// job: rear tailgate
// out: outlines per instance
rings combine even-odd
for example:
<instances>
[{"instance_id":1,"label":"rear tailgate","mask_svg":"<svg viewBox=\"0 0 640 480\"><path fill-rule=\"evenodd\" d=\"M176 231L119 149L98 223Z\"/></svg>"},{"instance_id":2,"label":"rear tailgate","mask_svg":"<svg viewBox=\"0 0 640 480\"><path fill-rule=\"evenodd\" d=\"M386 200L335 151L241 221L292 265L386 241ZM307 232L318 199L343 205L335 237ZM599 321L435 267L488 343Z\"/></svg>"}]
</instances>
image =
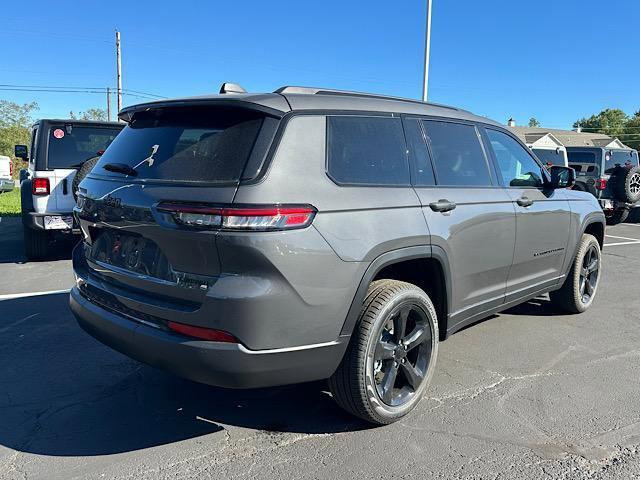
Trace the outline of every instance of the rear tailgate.
<instances>
[{"instance_id":1,"label":"rear tailgate","mask_svg":"<svg viewBox=\"0 0 640 480\"><path fill-rule=\"evenodd\" d=\"M163 202L196 205L228 205L232 203L238 186L248 164L257 163L265 156L275 132L274 126L263 114L244 109L216 108L183 108L147 110L136 116L107 150L91 173L80 184L78 205L75 210L85 237L84 250L88 271L101 282L108 282L110 293L117 292L117 301L139 312L161 318L176 319L176 315L187 315L202 303L209 287L216 281L221 270L216 245L217 231L192 224L188 229L173 214L159 210L158 205Z\"/></svg>"},{"instance_id":2,"label":"rear tailgate","mask_svg":"<svg viewBox=\"0 0 640 480\"><path fill-rule=\"evenodd\" d=\"M50 179L51 200L50 207L54 208L56 212L66 213L71 212L75 204L75 200L72 190L72 182L78 168L87 160L94 157L100 152L105 150L121 130L118 126L103 126L87 124L77 124L69 123L52 124L48 133L48 138L46 164L46 169L54 172Z\"/></svg>"}]
</instances>

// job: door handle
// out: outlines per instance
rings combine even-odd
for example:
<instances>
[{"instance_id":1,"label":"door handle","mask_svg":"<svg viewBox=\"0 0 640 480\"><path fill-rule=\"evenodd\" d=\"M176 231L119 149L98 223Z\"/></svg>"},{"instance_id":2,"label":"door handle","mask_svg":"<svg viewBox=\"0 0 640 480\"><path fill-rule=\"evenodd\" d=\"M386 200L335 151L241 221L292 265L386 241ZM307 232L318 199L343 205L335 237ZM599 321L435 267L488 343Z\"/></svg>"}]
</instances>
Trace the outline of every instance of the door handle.
<instances>
[{"instance_id":1,"label":"door handle","mask_svg":"<svg viewBox=\"0 0 640 480\"><path fill-rule=\"evenodd\" d=\"M63 195L67 195L68 191L67 180L65 177L62 181L62 191Z\"/></svg>"},{"instance_id":2,"label":"door handle","mask_svg":"<svg viewBox=\"0 0 640 480\"><path fill-rule=\"evenodd\" d=\"M435 212L442 212L440 213L448 212L456 208L456 203L449 201L445 199L441 199L436 202L429 203L429 207Z\"/></svg>"},{"instance_id":3,"label":"door handle","mask_svg":"<svg viewBox=\"0 0 640 480\"><path fill-rule=\"evenodd\" d=\"M531 206L534 202L534 201L525 196L523 196L516 201L519 206L523 207L527 207Z\"/></svg>"}]
</instances>

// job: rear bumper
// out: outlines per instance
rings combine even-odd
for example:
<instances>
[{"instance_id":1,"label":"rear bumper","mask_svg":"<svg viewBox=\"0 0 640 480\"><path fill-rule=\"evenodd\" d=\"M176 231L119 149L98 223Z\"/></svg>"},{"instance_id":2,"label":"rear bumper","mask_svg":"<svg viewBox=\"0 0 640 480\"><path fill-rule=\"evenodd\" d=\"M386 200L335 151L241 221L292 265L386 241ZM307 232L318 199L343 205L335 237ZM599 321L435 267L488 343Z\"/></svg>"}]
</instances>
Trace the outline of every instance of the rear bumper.
<instances>
[{"instance_id":1,"label":"rear bumper","mask_svg":"<svg viewBox=\"0 0 640 480\"><path fill-rule=\"evenodd\" d=\"M15 188L15 181L12 179L0 179L0 192L4 192L11 191Z\"/></svg>"},{"instance_id":2,"label":"rear bumper","mask_svg":"<svg viewBox=\"0 0 640 480\"><path fill-rule=\"evenodd\" d=\"M36 230L45 230L44 221L44 216L54 216L69 217L74 218L72 212L56 212L52 213L48 212L42 213L28 212L23 215L23 222L25 227L30 228ZM48 230L46 231L59 232L67 232L80 233L79 229L74 227L73 229L60 229ZM75 218L74 220L74 226L75 224Z\"/></svg>"},{"instance_id":3,"label":"rear bumper","mask_svg":"<svg viewBox=\"0 0 640 480\"><path fill-rule=\"evenodd\" d=\"M88 301L75 286L70 293L70 306L81 327L88 333L103 343L132 358L155 367L161 368L179 376L198 382L227 388L255 388L298 383L325 379L332 375L341 360L349 340L345 337L330 343L280 349L262 350L250 350L240 344L213 342L196 340L146 325L116 314Z\"/></svg>"}]
</instances>

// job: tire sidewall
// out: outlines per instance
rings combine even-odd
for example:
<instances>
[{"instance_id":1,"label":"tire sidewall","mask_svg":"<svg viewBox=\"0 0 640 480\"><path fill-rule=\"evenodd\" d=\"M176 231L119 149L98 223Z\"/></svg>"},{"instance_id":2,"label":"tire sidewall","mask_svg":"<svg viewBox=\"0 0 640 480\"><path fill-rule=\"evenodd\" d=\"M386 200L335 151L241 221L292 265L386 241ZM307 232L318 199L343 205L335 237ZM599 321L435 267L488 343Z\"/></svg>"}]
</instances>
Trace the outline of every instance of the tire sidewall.
<instances>
[{"instance_id":1,"label":"tire sidewall","mask_svg":"<svg viewBox=\"0 0 640 480\"><path fill-rule=\"evenodd\" d=\"M572 284L572 291L576 307L579 312L584 312L591 306L596 296L599 286L602 274L602 254L600 245L595 237L589 235L584 237L578 252L574 261ZM588 302L584 303L580 294L580 273L586 252L594 245L598 254L599 267L597 281L595 288Z\"/></svg>"},{"instance_id":2,"label":"tire sidewall","mask_svg":"<svg viewBox=\"0 0 640 480\"><path fill-rule=\"evenodd\" d=\"M637 167L633 167L626 172L626 176L624 180L624 190L625 200L631 203L634 203L640 200L640 192L633 194L630 189L631 181L634 176L640 175L640 169Z\"/></svg>"},{"instance_id":3,"label":"tire sidewall","mask_svg":"<svg viewBox=\"0 0 640 480\"><path fill-rule=\"evenodd\" d=\"M437 358L438 344L438 329L435 309L428 296L416 287L416 288L400 292L387 302L378 314L368 337L365 354L361 360L365 362L364 372L365 392L373 414L380 419L382 423L388 423L394 419L404 416L418 404L429 384L433 375ZM374 377L373 355L382 329L387 322L391 313L402 303L410 303L420 308L425 314L432 332L431 347L431 352L425 377L418 390L406 404L399 406L391 406L384 404L378 395Z\"/></svg>"}]
</instances>

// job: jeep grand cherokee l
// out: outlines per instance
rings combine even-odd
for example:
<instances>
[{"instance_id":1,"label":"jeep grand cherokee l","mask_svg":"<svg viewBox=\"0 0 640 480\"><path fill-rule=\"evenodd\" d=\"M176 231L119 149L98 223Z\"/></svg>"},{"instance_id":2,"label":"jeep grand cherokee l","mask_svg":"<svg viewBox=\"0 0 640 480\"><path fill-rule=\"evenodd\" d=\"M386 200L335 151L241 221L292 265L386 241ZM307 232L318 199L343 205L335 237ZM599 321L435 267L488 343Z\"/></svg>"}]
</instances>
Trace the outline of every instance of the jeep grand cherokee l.
<instances>
[{"instance_id":1,"label":"jeep grand cherokee l","mask_svg":"<svg viewBox=\"0 0 640 480\"><path fill-rule=\"evenodd\" d=\"M336 402L348 411L377 425L393 422L413 409L423 394L434 371L439 341L472 322L548 292L555 303L569 312L582 312L592 304L598 286L605 218L594 196L565 189L574 183L573 170L563 166L543 167L525 145L499 124L459 109L397 98L300 87L284 87L273 93L222 95L149 103L125 108L119 115L128 123L80 185L75 213L85 238L72 255L77 282L70 295L70 305L81 326L100 341L136 359L199 382L234 388L261 387L327 379Z\"/></svg>"}]
</instances>

